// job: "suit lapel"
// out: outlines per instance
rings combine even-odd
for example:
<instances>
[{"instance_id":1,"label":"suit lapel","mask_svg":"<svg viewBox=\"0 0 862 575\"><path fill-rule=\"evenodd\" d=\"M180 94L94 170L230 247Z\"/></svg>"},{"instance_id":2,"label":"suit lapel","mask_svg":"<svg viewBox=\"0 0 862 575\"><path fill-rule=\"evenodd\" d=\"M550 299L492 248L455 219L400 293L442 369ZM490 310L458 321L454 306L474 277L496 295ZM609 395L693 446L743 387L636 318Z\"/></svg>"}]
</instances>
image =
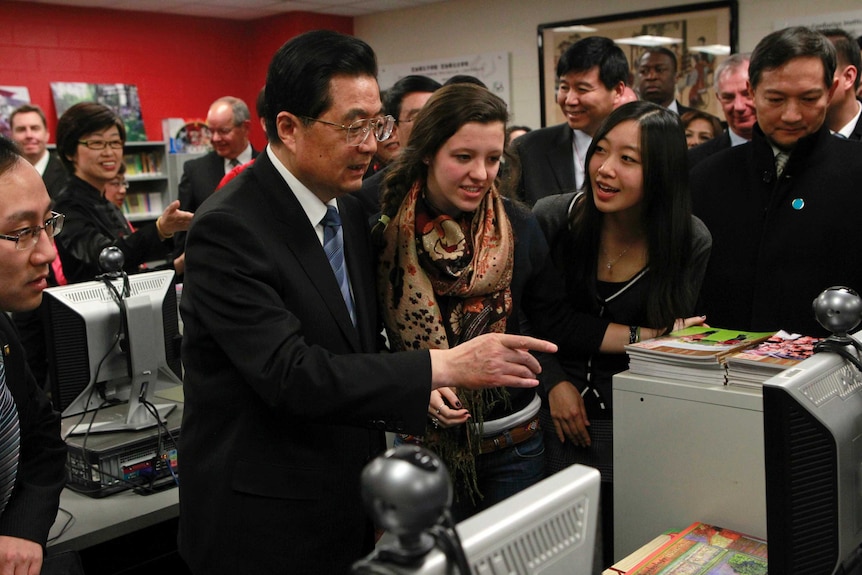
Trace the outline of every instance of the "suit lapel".
<instances>
[{"instance_id":1,"label":"suit lapel","mask_svg":"<svg viewBox=\"0 0 862 575\"><path fill-rule=\"evenodd\" d=\"M565 192L574 190L576 182L574 166L574 159L572 141L574 135L572 129L565 123L560 125L560 129L555 139L555 143L548 152L547 158L552 172L557 181L558 187L560 191Z\"/></svg>"},{"instance_id":2,"label":"suit lapel","mask_svg":"<svg viewBox=\"0 0 862 575\"><path fill-rule=\"evenodd\" d=\"M290 252L297 261L306 275L311 285L323 299L333 318L348 341L356 351L362 351L357 330L353 325L336 279L315 230L292 191L272 164L267 154L261 154L253 166L254 173L266 194L271 197L274 217L279 223L279 232L284 248ZM353 268L348 260L348 269L354 291L361 282L355 279ZM350 240L345 229L345 253L347 257L352 249L348 247ZM357 302L357 316L362 314Z\"/></svg>"}]
</instances>

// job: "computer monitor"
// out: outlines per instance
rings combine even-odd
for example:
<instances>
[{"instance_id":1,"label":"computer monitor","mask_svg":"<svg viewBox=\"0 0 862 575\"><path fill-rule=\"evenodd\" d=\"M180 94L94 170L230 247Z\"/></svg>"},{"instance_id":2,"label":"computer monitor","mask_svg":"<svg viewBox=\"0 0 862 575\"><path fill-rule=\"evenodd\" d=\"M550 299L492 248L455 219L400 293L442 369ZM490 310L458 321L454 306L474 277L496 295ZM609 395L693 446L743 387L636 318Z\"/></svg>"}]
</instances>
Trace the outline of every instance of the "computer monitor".
<instances>
[{"instance_id":1,"label":"computer monitor","mask_svg":"<svg viewBox=\"0 0 862 575\"><path fill-rule=\"evenodd\" d=\"M81 414L81 423L71 428L71 434L79 433L142 429L159 424L147 405L157 408L161 421L176 404L153 402L153 395L158 389L181 384L178 317L173 270L149 272L128 276L128 296L116 297L124 291L123 278L109 279L115 290L102 281L91 281L45 289L44 307L49 367L50 387L55 408L67 417ZM95 413L103 407L125 402L129 405L123 416Z\"/></svg>"},{"instance_id":2,"label":"computer monitor","mask_svg":"<svg viewBox=\"0 0 862 575\"><path fill-rule=\"evenodd\" d=\"M835 353L819 353L765 382L763 389L764 436L768 551L770 572L786 575L828 575L859 572L860 546L862 542L862 372Z\"/></svg>"},{"instance_id":3,"label":"computer monitor","mask_svg":"<svg viewBox=\"0 0 862 575\"><path fill-rule=\"evenodd\" d=\"M594 468L576 464L561 471L458 524L456 530L473 574L516 573L520 575L592 575L599 502L600 473ZM435 549L425 557L420 565L409 567L392 567L395 573L422 575L444 575L451 573L443 550Z\"/></svg>"}]
</instances>

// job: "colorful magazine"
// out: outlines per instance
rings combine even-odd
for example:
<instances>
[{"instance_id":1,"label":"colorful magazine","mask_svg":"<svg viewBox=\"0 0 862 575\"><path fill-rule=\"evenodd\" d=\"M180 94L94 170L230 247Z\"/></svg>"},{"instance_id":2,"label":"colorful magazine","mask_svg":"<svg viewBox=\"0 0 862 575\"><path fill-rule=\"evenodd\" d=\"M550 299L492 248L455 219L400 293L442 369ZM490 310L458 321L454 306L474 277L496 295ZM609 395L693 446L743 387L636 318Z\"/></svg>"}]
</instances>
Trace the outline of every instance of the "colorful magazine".
<instances>
[{"instance_id":1,"label":"colorful magazine","mask_svg":"<svg viewBox=\"0 0 862 575\"><path fill-rule=\"evenodd\" d=\"M723 363L723 359L729 355L765 340L775 332L751 332L703 326L696 326L672 332L667 335L625 346L630 358L638 356L651 357L671 363Z\"/></svg>"},{"instance_id":2,"label":"colorful magazine","mask_svg":"<svg viewBox=\"0 0 862 575\"><path fill-rule=\"evenodd\" d=\"M625 574L628 575L767 575L767 542L727 529L699 522L695 522L670 540Z\"/></svg>"}]
</instances>

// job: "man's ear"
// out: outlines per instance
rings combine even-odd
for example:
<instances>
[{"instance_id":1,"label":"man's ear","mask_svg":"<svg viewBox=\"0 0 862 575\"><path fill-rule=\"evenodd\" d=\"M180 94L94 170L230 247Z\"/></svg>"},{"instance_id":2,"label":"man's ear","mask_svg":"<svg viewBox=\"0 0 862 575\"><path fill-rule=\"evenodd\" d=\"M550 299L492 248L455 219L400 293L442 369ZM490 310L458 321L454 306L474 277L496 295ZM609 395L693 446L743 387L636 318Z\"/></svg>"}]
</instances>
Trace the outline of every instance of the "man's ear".
<instances>
[{"instance_id":1,"label":"man's ear","mask_svg":"<svg viewBox=\"0 0 862 575\"><path fill-rule=\"evenodd\" d=\"M299 118L290 112L282 111L276 116L276 126L278 138L288 149L295 150L296 140L298 132L304 127Z\"/></svg>"}]
</instances>

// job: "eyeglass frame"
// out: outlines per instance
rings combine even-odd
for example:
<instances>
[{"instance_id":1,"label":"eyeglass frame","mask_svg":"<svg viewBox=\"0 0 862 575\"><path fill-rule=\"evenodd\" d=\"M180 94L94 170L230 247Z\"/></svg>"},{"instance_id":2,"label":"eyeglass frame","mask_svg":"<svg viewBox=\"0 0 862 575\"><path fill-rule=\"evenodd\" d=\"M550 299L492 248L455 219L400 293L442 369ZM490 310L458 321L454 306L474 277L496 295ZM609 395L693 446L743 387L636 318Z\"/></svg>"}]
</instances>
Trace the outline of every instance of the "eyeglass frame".
<instances>
[{"instance_id":1,"label":"eyeglass frame","mask_svg":"<svg viewBox=\"0 0 862 575\"><path fill-rule=\"evenodd\" d=\"M357 120L348 125L340 124L316 118L305 116L298 116L305 120L321 123L345 130L346 134L346 143L350 146L357 147L361 145L368 139L368 135L372 132L376 122L383 120L391 124L390 129L386 132L382 138L374 134L375 138L379 143L388 140L392 133L397 122L393 116L387 115ZM359 130L362 135L361 139L355 143L350 143L350 136L351 130ZM366 122L372 129L366 130L356 125Z\"/></svg>"},{"instance_id":2,"label":"eyeglass frame","mask_svg":"<svg viewBox=\"0 0 862 575\"><path fill-rule=\"evenodd\" d=\"M50 219L45 220L41 226L32 226L23 228L12 234L0 234L0 239L3 239L15 242L17 251L25 251L31 249L37 245L43 229L50 240L51 240L62 231L66 215L53 211ZM32 242L28 245L22 245L22 238L26 244L26 237L28 234L32 236ZM50 227L54 232L48 233Z\"/></svg>"},{"instance_id":3,"label":"eyeglass frame","mask_svg":"<svg viewBox=\"0 0 862 575\"><path fill-rule=\"evenodd\" d=\"M80 140L76 142L80 145L83 145L89 149L95 151L101 151L107 148L114 150L122 150L125 144L123 140ZM102 143L101 147L91 147L95 143ZM115 146L115 144L119 144L119 146Z\"/></svg>"},{"instance_id":4,"label":"eyeglass frame","mask_svg":"<svg viewBox=\"0 0 862 575\"><path fill-rule=\"evenodd\" d=\"M129 187L129 182L125 179L116 182L113 180L108 181L106 185L113 185L119 187L128 189Z\"/></svg>"}]
</instances>

